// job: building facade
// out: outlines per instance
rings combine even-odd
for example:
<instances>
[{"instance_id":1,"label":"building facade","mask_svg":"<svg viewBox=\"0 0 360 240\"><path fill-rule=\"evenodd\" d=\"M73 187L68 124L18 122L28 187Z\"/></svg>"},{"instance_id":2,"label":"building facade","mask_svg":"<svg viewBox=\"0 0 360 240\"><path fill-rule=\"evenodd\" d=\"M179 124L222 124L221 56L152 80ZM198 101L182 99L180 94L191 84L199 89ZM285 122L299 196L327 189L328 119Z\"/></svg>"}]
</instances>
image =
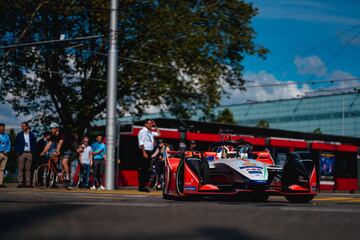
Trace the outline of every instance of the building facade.
<instances>
[{"instance_id":1,"label":"building facade","mask_svg":"<svg viewBox=\"0 0 360 240\"><path fill-rule=\"evenodd\" d=\"M232 113L236 124L242 126L256 127L261 120L266 120L269 124L269 128L274 129L312 133L316 130L318 133L341 136L360 137L360 93L348 93L306 97L282 100L259 102L255 102L231 105L218 107L214 109L214 113L218 114L227 107ZM134 118L130 116L121 118L120 121L125 122L132 122L138 120L142 120L146 118L164 118L175 119L169 112L162 115L159 113L154 113L145 115L140 118ZM93 125L104 125L106 120L95 121ZM192 117L191 121L201 119L200 114Z\"/></svg>"},{"instance_id":2,"label":"building facade","mask_svg":"<svg viewBox=\"0 0 360 240\"><path fill-rule=\"evenodd\" d=\"M239 125L246 126L256 126L261 120L265 120L269 123L269 127L273 129L307 132L313 132L317 130L324 134L328 134L342 136L360 137L360 93L348 93L346 94L340 94L324 96L305 97L293 99L262 102L255 102L243 104L218 107L214 112L219 112L226 108L230 109L233 114L235 120Z\"/></svg>"}]
</instances>

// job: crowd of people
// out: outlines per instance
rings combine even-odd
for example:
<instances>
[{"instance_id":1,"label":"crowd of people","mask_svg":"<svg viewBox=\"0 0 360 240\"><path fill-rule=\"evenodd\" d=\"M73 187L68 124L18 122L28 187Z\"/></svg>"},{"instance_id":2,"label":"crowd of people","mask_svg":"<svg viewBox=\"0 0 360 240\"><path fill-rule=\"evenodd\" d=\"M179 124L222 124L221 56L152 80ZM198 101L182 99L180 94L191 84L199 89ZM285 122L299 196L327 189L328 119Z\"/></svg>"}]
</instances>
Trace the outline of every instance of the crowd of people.
<instances>
[{"instance_id":1,"label":"crowd of people","mask_svg":"<svg viewBox=\"0 0 360 240\"><path fill-rule=\"evenodd\" d=\"M90 146L89 137L85 136L80 140L77 134L73 134L65 135L61 130L59 124L55 123L50 123L50 132L45 132L40 140L36 142L36 137L30 128L28 122L22 122L21 127L22 131L17 134L15 142L11 143L9 135L5 133L5 124L0 123L0 187L3 188L7 186L4 183L4 174L9 154L11 150L11 145L14 144L14 148L17 155L18 183L17 188L32 188L33 184L32 177L38 166L51 160L60 168L64 178L65 187L71 188L74 185L73 176L79 163L81 167L81 175L82 179L80 187L95 189L104 189L102 178L104 174L106 153L106 146L103 142L103 137L98 135L95 142ZM89 177L92 169L94 173L94 179L91 187Z\"/></svg>"},{"instance_id":2,"label":"crowd of people","mask_svg":"<svg viewBox=\"0 0 360 240\"><path fill-rule=\"evenodd\" d=\"M21 127L22 131L17 134L14 147L17 154L18 172L18 187L33 187L32 177L37 168L42 164L47 163L50 159L56 162L60 166L65 185L69 190L77 184L74 181L74 175L79 165L81 166L81 187L104 190L102 175L104 175L106 158L106 146L103 142L103 136L98 135L95 142L90 145L90 139L86 136L80 140L78 134L65 135L61 130L59 124L55 123L51 123L49 127L50 131L44 132L40 140L36 142L36 137L30 128L28 122L22 122ZM170 150L170 146L161 139L161 134L154 121L150 119L146 119L143 127L138 134L138 141L140 152L140 161L138 175L139 186L138 190L142 192L149 192L149 180L152 164L156 163L158 178L161 179L164 167L164 160L168 151ZM6 165L11 147L11 143L9 135L5 133L5 124L0 123L0 187L6 187L3 182ZM188 150L196 150L196 141L191 141ZM161 182L157 182L156 189L161 189ZM90 172L93 172L93 180L90 184Z\"/></svg>"}]
</instances>

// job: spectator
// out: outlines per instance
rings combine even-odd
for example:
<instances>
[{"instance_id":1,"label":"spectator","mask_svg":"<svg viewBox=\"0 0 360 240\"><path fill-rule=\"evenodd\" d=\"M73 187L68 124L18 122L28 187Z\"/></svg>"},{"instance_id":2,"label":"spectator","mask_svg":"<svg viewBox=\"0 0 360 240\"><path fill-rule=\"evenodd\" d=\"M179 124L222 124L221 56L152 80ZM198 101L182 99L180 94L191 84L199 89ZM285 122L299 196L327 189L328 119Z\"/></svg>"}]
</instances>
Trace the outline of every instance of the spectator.
<instances>
[{"instance_id":1,"label":"spectator","mask_svg":"<svg viewBox=\"0 0 360 240\"><path fill-rule=\"evenodd\" d=\"M70 146L71 150L70 163L70 186L72 186L68 189L75 187L74 179L79 163L79 148L78 148L80 143L78 134L76 133L74 133L71 138Z\"/></svg>"},{"instance_id":2,"label":"spectator","mask_svg":"<svg viewBox=\"0 0 360 240\"><path fill-rule=\"evenodd\" d=\"M82 144L79 151L80 152L79 156L79 160L81 165L82 171L82 184L85 188L89 188L90 166L91 167L93 164L92 153L92 149L90 145L89 147L89 139L88 137L84 137L82 141Z\"/></svg>"},{"instance_id":3,"label":"spectator","mask_svg":"<svg viewBox=\"0 0 360 240\"><path fill-rule=\"evenodd\" d=\"M91 188L93 191L97 188L100 190L104 190L105 188L102 184L101 177L104 173L105 165L105 160L104 156L106 151L106 145L102 142L103 138L100 134L96 138L96 142L92 144L93 157L94 169L94 184Z\"/></svg>"},{"instance_id":4,"label":"spectator","mask_svg":"<svg viewBox=\"0 0 360 240\"><path fill-rule=\"evenodd\" d=\"M195 141L193 140L191 140L190 143L189 150L192 151L197 151L198 149L197 150L197 145Z\"/></svg>"},{"instance_id":5,"label":"spectator","mask_svg":"<svg viewBox=\"0 0 360 240\"><path fill-rule=\"evenodd\" d=\"M21 125L22 131L17 134L15 144L15 150L18 155L18 187L32 187L31 182L31 168L33 157L36 153L36 138L34 134L30 130L29 126L27 122L23 122ZM25 168L25 186L24 183L24 166Z\"/></svg>"},{"instance_id":6,"label":"spectator","mask_svg":"<svg viewBox=\"0 0 360 240\"><path fill-rule=\"evenodd\" d=\"M36 148L37 152L35 162L36 160L35 165L38 166L44 163L46 163L47 160L46 159L44 156L40 156L40 154L44 149L48 142L50 138L50 133L51 132L47 131L43 134L43 136L36 144Z\"/></svg>"},{"instance_id":7,"label":"spectator","mask_svg":"<svg viewBox=\"0 0 360 240\"><path fill-rule=\"evenodd\" d=\"M68 184L70 179L69 172L68 162L70 157L71 152L69 142L72 142L70 141L66 141L66 136L60 130L60 125L54 122L50 124L51 134L50 138L45 148L41 153L40 156L42 156L46 155L47 159L54 155L56 156L56 161L55 159L56 163L61 156L61 162L65 172L65 181L66 185Z\"/></svg>"},{"instance_id":8,"label":"spectator","mask_svg":"<svg viewBox=\"0 0 360 240\"><path fill-rule=\"evenodd\" d=\"M1 123L0 124L0 188L4 188L7 187L3 184L4 178L4 171L7 163L8 157L11 147L11 143L9 135L5 133L5 124Z\"/></svg>"},{"instance_id":9,"label":"spectator","mask_svg":"<svg viewBox=\"0 0 360 240\"><path fill-rule=\"evenodd\" d=\"M154 121L149 119L145 119L144 127L139 131L138 136L138 141L140 150L141 158L140 166L139 171L139 188L138 190L142 192L150 192L150 191L147 186L148 184L150 167L151 161L151 157L154 152L154 137L159 136L160 136L160 133ZM152 132L152 128L155 128L156 132Z\"/></svg>"},{"instance_id":10,"label":"spectator","mask_svg":"<svg viewBox=\"0 0 360 240\"><path fill-rule=\"evenodd\" d=\"M167 157L167 152L170 151L168 144L164 143L165 142L161 139L159 139L155 152L152 155L152 160L153 158L155 162L156 160L156 169L159 181L156 187L157 190L160 190L162 188L163 178L165 163L164 161Z\"/></svg>"},{"instance_id":11,"label":"spectator","mask_svg":"<svg viewBox=\"0 0 360 240\"><path fill-rule=\"evenodd\" d=\"M61 155L62 166L64 167L65 177L65 186L67 187L71 181L72 179L70 181L70 170L69 165L70 167L72 166L72 162L77 162L77 158L76 149L79 145L78 135L76 133L67 135L66 136L63 146L62 157Z\"/></svg>"},{"instance_id":12,"label":"spectator","mask_svg":"<svg viewBox=\"0 0 360 240\"><path fill-rule=\"evenodd\" d=\"M170 151L169 145L166 143L161 139L159 139L158 142L157 147L156 145L155 150L151 157L159 159L161 161L163 161L166 156L166 154L169 150Z\"/></svg>"}]
</instances>

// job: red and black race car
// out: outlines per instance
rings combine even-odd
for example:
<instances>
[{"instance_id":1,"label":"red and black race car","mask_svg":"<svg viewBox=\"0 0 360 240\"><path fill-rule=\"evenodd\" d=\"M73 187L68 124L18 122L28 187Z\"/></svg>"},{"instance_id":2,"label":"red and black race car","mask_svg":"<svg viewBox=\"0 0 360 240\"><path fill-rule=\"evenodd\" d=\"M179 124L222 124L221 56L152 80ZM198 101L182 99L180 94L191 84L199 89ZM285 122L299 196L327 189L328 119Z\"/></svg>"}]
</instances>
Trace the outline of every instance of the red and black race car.
<instances>
[{"instance_id":1,"label":"red and black race car","mask_svg":"<svg viewBox=\"0 0 360 240\"><path fill-rule=\"evenodd\" d=\"M309 152L292 152L288 154L287 159L283 166L279 166L275 165L273 160L268 152L252 152L252 144L242 141L240 142L228 140L230 141L222 141L212 144L207 152L190 151L178 152L169 152L165 162L163 197L168 199L183 198L194 196L249 196L256 201L266 201L270 195L281 195L291 202L310 202L318 192L317 176L315 165Z\"/></svg>"}]
</instances>

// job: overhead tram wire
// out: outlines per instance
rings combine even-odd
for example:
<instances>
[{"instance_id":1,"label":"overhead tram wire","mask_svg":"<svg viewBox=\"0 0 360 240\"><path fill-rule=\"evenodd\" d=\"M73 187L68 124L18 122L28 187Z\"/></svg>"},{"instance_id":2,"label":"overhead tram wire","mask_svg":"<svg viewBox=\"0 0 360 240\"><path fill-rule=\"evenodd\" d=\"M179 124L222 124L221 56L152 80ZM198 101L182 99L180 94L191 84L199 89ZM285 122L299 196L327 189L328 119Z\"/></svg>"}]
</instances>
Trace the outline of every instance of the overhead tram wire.
<instances>
[{"instance_id":1,"label":"overhead tram wire","mask_svg":"<svg viewBox=\"0 0 360 240\"><path fill-rule=\"evenodd\" d=\"M42 68L33 68L17 64L11 64L0 64L0 67L13 67L26 68L32 71L40 71L52 73L57 74L65 74L62 72L49 70ZM287 82L283 83L265 84L254 85L244 86L247 88L269 87L274 87L292 85L297 85L305 83L304 81L300 82ZM322 80L310 82L310 83L314 84L330 82L330 83L335 82L356 81L360 80L360 78L347 78L343 79L334 79ZM80 77L74 76L74 78L86 79L89 80L101 82L105 82L106 84L106 80L104 79L88 77Z\"/></svg>"},{"instance_id":2,"label":"overhead tram wire","mask_svg":"<svg viewBox=\"0 0 360 240\"><path fill-rule=\"evenodd\" d=\"M360 32L359 30L353 37L347 41L345 45L341 46L324 64L320 67L316 73L312 74L308 80L309 81L313 80L325 67L328 67L331 62L346 48L359 36Z\"/></svg>"},{"instance_id":3,"label":"overhead tram wire","mask_svg":"<svg viewBox=\"0 0 360 240\"><path fill-rule=\"evenodd\" d=\"M163 68L169 68L179 70L178 68L173 66L160 64L155 63L142 60L135 59L126 57L120 57L120 56L117 58L133 62L146 64L149 65L155 66ZM86 49L82 50L85 51L93 53L104 56L105 56L109 55L106 53L94 51Z\"/></svg>"},{"instance_id":4,"label":"overhead tram wire","mask_svg":"<svg viewBox=\"0 0 360 240\"><path fill-rule=\"evenodd\" d=\"M65 39L61 40L62 39L50 40L43 41L31 42L27 43L10 45L4 46L0 46L0 49L8 49L22 47L33 46L45 44L50 44L66 42L80 41L85 40L102 38L105 35L94 35L90 36L81 37Z\"/></svg>"},{"instance_id":5,"label":"overhead tram wire","mask_svg":"<svg viewBox=\"0 0 360 240\"><path fill-rule=\"evenodd\" d=\"M37 71L50 73L55 74L64 75L64 72L54 71L43 68L38 68L40 67L34 68L29 67L22 65L16 64L10 63L12 64L0 64L0 68L1 67L25 68L31 71ZM107 81L106 79L102 79L98 78L87 77L73 76L75 78L89 80L102 82L106 83Z\"/></svg>"},{"instance_id":6,"label":"overhead tram wire","mask_svg":"<svg viewBox=\"0 0 360 240\"><path fill-rule=\"evenodd\" d=\"M360 24L356 24L358 25L353 26L349 29L337 34L330 38L325 40L326 41L321 42L314 46L306 50L296 54L296 55L286 60L282 62L274 67L267 70L268 73L270 73L291 62L295 59L296 56L297 55L301 56L311 52L316 49L321 47L329 42L330 42L358 28L359 26L360 28Z\"/></svg>"},{"instance_id":7,"label":"overhead tram wire","mask_svg":"<svg viewBox=\"0 0 360 240\"><path fill-rule=\"evenodd\" d=\"M352 81L356 81L360 80L359 76L358 78L353 78L335 79L322 80L314 81L310 81L312 82L306 81L288 82L281 83L265 84L253 85L243 86L246 88L250 88L267 87L272 87L283 86L294 85L298 85L306 83L314 84L323 83L330 82L328 83L339 82Z\"/></svg>"}]
</instances>

